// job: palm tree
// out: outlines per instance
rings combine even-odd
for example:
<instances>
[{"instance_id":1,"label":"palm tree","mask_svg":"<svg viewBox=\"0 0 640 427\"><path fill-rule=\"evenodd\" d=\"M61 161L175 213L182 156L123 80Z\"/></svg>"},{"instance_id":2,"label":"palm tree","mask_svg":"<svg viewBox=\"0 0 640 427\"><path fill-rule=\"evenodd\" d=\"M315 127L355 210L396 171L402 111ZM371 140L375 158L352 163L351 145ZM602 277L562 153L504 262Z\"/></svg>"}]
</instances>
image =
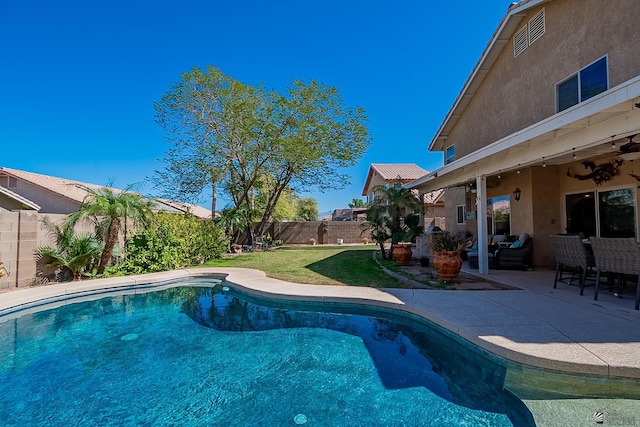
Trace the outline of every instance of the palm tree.
<instances>
[{"instance_id":1,"label":"palm tree","mask_svg":"<svg viewBox=\"0 0 640 427\"><path fill-rule=\"evenodd\" d=\"M375 216L379 218L383 218L387 227L393 243L397 242L404 239L409 240L417 234L421 234L421 228L416 220L415 213L423 212L424 206L420 199L409 189L402 187L397 188L393 186L388 187L381 185L373 188L376 197L369 207L368 217Z\"/></svg>"},{"instance_id":2,"label":"palm tree","mask_svg":"<svg viewBox=\"0 0 640 427\"><path fill-rule=\"evenodd\" d=\"M79 210L69 215L64 226L71 228L78 222L84 219L93 219L96 225L97 234L104 240L104 248L101 254L96 274L102 274L110 261L122 226L126 227L129 220L135 225L147 225L151 213L151 209L154 205L153 201L139 194L128 191L128 188L123 191L116 191L107 187L95 189L82 185L76 185L88 193Z\"/></svg>"},{"instance_id":3,"label":"palm tree","mask_svg":"<svg viewBox=\"0 0 640 427\"><path fill-rule=\"evenodd\" d=\"M242 228L246 223L247 209L243 208L232 207L221 210L219 217L214 220L216 224L224 228L226 234L229 238L229 246L228 251L231 252L231 245L236 243L239 237L240 232Z\"/></svg>"}]
</instances>

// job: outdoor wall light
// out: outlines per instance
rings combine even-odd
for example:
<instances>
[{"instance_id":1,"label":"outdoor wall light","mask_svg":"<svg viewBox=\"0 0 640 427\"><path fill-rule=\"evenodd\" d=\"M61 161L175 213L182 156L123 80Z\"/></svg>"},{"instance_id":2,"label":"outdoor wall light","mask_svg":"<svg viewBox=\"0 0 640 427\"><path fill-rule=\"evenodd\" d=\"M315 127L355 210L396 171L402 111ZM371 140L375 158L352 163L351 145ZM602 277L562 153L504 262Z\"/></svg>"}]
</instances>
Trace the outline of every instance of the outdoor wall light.
<instances>
[{"instance_id":1,"label":"outdoor wall light","mask_svg":"<svg viewBox=\"0 0 640 427\"><path fill-rule=\"evenodd\" d=\"M520 166L520 165L519 163L517 169L516 173L519 174L521 173Z\"/></svg>"},{"instance_id":2,"label":"outdoor wall light","mask_svg":"<svg viewBox=\"0 0 640 427\"><path fill-rule=\"evenodd\" d=\"M542 157L542 166L544 169L547 165L545 161L545 159L546 158Z\"/></svg>"},{"instance_id":3,"label":"outdoor wall light","mask_svg":"<svg viewBox=\"0 0 640 427\"><path fill-rule=\"evenodd\" d=\"M577 158L576 154L575 153L575 148L572 149L573 153L573 160L576 160Z\"/></svg>"},{"instance_id":4,"label":"outdoor wall light","mask_svg":"<svg viewBox=\"0 0 640 427\"><path fill-rule=\"evenodd\" d=\"M615 136L616 135L612 135L611 148L612 149L616 149L616 145L614 140Z\"/></svg>"},{"instance_id":5,"label":"outdoor wall light","mask_svg":"<svg viewBox=\"0 0 640 427\"><path fill-rule=\"evenodd\" d=\"M519 201L521 197L521 191L518 186L513 192L514 198L517 201Z\"/></svg>"}]
</instances>

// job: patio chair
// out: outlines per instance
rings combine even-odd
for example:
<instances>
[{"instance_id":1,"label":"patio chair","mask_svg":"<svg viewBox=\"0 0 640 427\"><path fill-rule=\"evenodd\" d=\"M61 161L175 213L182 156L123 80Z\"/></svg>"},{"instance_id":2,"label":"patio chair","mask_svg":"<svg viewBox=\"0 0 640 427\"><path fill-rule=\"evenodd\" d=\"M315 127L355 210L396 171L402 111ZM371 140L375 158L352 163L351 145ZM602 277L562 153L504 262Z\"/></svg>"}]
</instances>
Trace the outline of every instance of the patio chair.
<instances>
[{"instance_id":1,"label":"patio chair","mask_svg":"<svg viewBox=\"0 0 640 427\"><path fill-rule=\"evenodd\" d=\"M527 270L532 268L532 238L526 233L522 233L511 247L499 247L494 254L495 269L518 269Z\"/></svg>"},{"instance_id":2,"label":"patio chair","mask_svg":"<svg viewBox=\"0 0 640 427\"><path fill-rule=\"evenodd\" d=\"M640 305L640 250L635 238L604 238L590 237L590 241L592 246L596 267L596 283L595 287L594 300L598 299L601 272L605 272L613 274L624 274L638 276L637 286L635 300L635 310L638 310Z\"/></svg>"},{"instance_id":3,"label":"patio chair","mask_svg":"<svg viewBox=\"0 0 640 427\"><path fill-rule=\"evenodd\" d=\"M584 288L586 284L587 277L590 273L594 273L595 261L593 255L583 243L580 235L563 235L557 234L551 236L552 246L554 251L556 262L556 271L553 288L556 288L558 282L572 285L577 278L577 285L580 289L580 295L583 295ZM571 276L567 278L565 275L565 268L572 267Z\"/></svg>"}]
</instances>

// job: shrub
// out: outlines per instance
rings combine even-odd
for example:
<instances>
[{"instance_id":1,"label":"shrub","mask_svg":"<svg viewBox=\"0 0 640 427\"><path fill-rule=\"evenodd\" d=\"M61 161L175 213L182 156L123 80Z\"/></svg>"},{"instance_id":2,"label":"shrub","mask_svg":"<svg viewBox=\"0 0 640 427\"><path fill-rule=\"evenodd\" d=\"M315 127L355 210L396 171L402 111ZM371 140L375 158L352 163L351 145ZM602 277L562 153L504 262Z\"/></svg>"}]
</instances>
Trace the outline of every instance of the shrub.
<instances>
[{"instance_id":1,"label":"shrub","mask_svg":"<svg viewBox=\"0 0 640 427\"><path fill-rule=\"evenodd\" d=\"M199 264L211 259L218 258L227 251L228 241L223 229L209 220L199 220L195 216L160 212L153 214L149 226L133 235L127 244L127 252L124 260L115 266L109 269L109 274L128 273L136 274L140 273L164 271Z\"/></svg>"}]
</instances>

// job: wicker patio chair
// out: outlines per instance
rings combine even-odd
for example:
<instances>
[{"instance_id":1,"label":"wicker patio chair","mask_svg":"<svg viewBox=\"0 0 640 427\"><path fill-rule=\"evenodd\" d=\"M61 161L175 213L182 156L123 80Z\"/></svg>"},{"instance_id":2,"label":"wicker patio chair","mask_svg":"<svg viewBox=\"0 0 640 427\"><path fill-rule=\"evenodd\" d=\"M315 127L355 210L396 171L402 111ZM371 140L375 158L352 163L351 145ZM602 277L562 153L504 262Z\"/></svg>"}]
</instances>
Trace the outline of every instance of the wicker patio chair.
<instances>
[{"instance_id":1,"label":"wicker patio chair","mask_svg":"<svg viewBox=\"0 0 640 427\"><path fill-rule=\"evenodd\" d=\"M517 241L517 247L499 247L494 254L494 263L496 269L518 269L527 270L532 268L532 238L526 233L522 233L514 244L515 245Z\"/></svg>"},{"instance_id":2,"label":"wicker patio chair","mask_svg":"<svg viewBox=\"0 0 640 427\"><path fill-rule=\"evenodd\" d=\"M640 250L635 238L604 238L590 237L596 266L596 283L594 296L594 300L597 300L598 296L601 272L606 272L614 274L624 274L638 276L635 303L635 310L638 310L640 305Z\"/></svg>"},{"instance_id":3,"label":"wicker patio chair","mask_svg":"<svg viewBox=\"0 0 640 427\"><path fill-rule=\"evenodd\" d=\"M587 249L583 243L580 235L563 235L557 234L551 236L552 246L554 251L556 262L556 271L553 288L556 288L558 282L573 285L576 279L580 290L582 296L585 288L588 274L594 273L595 261L592 253ZM565 276L565 268L571 268L571 277Z\"/></svg>"}]
</instances>

